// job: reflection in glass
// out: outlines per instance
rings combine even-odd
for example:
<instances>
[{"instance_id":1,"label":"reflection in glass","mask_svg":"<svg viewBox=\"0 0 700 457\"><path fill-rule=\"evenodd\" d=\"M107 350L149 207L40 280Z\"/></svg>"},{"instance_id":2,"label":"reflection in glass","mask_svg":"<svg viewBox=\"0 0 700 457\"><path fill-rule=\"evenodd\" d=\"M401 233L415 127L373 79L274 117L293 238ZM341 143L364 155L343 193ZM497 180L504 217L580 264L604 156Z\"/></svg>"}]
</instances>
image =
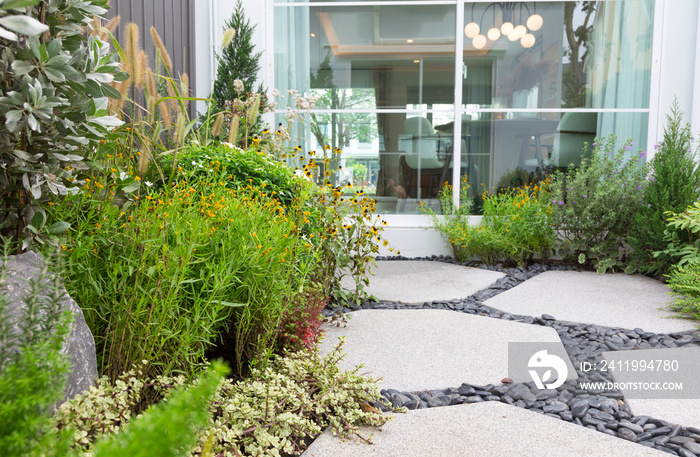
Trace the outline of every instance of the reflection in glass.
<instances>
[{"instance_id":1,"label":"reflection in glass","mask_svg":"<svg viewBox=\"0 0 700 457\"><path fill-rule=\"evenodd\" d=\"M275 12L275 33L276 85L282 92L293 88L303 93L325 94L328 98L325 107L331 109L357 109L342 100L342 90L363 91L366 97L361 107L370 109L397 108L401 109L411 104L426 105L430 108L437 104L454 104L455 5L415 5L399 6L374 6L276 7ZM339 98L333 98L334 91Z\"/></svg>"},{"instance_id":2,"label":"reflection in glass","mask_svg":"<svg viewBox=\"0 0 700 457\"><path fill-rule=\"evenodd\" d=\"M462 35L464 41L463 104L477 103L484 108L522 108L526 109L547 108L648 108L649 95L653 14L653 0L615 1L521 2L465 3L465 28ZM474 85L489 92L491 96L487 102L473 102ZM484 86L484 68L490 69L488 86Z\"/></svg>"},{"instance_id":3,"label":"reflection in glass","mask_svg":"<svg viewBox=\"0 0 700 457\"><path fill-rule=\"evenodd\" d=\"M319 99L298 134L306 150L322 150L325 145L345 151L332 167L343 167L336 179L352 188L363 188L377 196L379 212L414 212L418 201L435 202L441 183L453 181L453 157L460 156L459 176L466 175L476 202L484 190L518 186L545 178L551 171L580 163L583 146L597 137L615 134L622 143L628 138L645 145L649 102L652 31L654 0L592 0L588 1L465 2L463 30L455 30L455 5L416 5L407 0L403 5L279 6L275 8L275 79L278 90L295 89ZM461 100L456 99L455 75L461 73ZM463 55L455 55L455 39L463 40ZM459 137L455 137L455 121L462 123ZM454 104L461 106L461 116L455 119Z\"/></svg>"}]
</instances>

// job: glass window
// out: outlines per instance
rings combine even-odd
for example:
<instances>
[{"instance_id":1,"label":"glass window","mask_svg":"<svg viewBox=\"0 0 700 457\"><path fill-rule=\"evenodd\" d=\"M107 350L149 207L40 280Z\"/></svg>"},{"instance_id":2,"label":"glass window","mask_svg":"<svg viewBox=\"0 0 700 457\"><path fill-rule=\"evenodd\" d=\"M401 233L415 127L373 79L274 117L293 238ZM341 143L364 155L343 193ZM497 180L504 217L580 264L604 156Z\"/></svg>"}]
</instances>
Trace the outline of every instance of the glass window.
<instances>
[{"instance_id":1,"label":"glass window","mask_svg":"<svg viewBox=\"0 0 700 457\"><path fill-rule=\"evenodd\" d=\"M318 109L404 109L408 106L453 106L454 100L455 7L442 5L422 6L297 7L279 7L275 9L276 62L276 85L281 90L294 89L321 97ZM354 94L352 98L343 96L350 93Z\"/></svg>"},{"instance_id":2,"label":"glass window","mask_svg":"<svg viewBox=\"0 0 700 457\"><path fill-rule=\"evenodd\" d=\"M648 108L649 96L653 11L653 1L617 1L522 2L471 3L465 5L465 16L463 70L463 105L498 108L576 108L580 107L604 109Z\"/></svg>"},{"instance_id":3,"label":"glass window","mask_svg":"<svg viewBox=\"0 0 700 457\"><path fill-rule=\"evenodd\" d=\"M445 119L451 113L437 112L392 113L368 112L364 113L313 113L307 116L308 122L298 123L292 128L290 145L302 146L302 157L314 157L317 166L313 179L322 184L326 178L326 172L334 172L329 178L334 185L343 185L346 193L350 194L361 189L377 200L377 211L383 213L418 213L419 201L426 201L439 210L437 198L440 189L445 182L452 183L453 168L452 157L455 147L452 132L439 130ZM457 149L462 155L462 173L469 172L467 141L461 141ZM341 155L333 154L333 149L324 146L339 143ZM286 122L285 118L280 115L277 122ZM473 176L481 176L475 168Z\"/></svg>"},{"instance_id":4,"label":"glass window","mask_svg":"<svg viewBox=\"0 0 700 457\"><path fill-rule=\"evenodd\" d=\"M423 5L397 0L402 5L279 6L275 8L275 85L284 92L291 88L319 98L306 123L298 129L298 142L308 150L322 150L325 144L344 150L332 167L343 167L336 179L352 188L362 187L378 199L378 212L416 212L419 200L434 204L441 184L452 181L455 157L459 156L459 176L467 176L477 205L482 191L522 185L542 179L555 170L580 163L585 144L614 133L620 144L628 139L645 146L649 104L654 0L543 1L515 2L464 2L464 29L455 30L455 5L443 4ZM462 56L456 54L456 39L463 40ZM456 72L461 73L462 88L455 87ZM461 113L455 118L455 102Z\"/></svg>"}]
</instances>

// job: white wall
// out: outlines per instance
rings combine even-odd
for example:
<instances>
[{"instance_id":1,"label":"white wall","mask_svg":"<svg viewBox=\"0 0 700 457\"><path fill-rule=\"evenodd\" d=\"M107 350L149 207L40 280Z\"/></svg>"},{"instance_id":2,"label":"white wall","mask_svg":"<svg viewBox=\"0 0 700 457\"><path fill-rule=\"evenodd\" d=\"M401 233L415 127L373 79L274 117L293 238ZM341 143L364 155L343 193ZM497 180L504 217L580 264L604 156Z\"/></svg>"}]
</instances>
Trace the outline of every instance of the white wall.
<instances>
[{"instance_id":1,"label":"white wall","mask_svg":"<svg viewBox=\"0 0 700 457\"><path fill-rule=\"evenodd\" d=\"M652 109L658 109L658 116L655 129L651 128L649 132L649 143L654 144L662 140L666 119L675 96L677 97L679 105L684 114L684 121L693 123L695 132L700 131L700 81L696 81L696 75L700 75L700 44L700 9L698 0L656 0L660 4L657 8L656 32L660 34L661 44L659 55L652 65L652 71L658 72L659 86L656 108L654 104L654 88L652 88ZM659 11L663 17L658 17Z\"/></svg>"}]
</instances>

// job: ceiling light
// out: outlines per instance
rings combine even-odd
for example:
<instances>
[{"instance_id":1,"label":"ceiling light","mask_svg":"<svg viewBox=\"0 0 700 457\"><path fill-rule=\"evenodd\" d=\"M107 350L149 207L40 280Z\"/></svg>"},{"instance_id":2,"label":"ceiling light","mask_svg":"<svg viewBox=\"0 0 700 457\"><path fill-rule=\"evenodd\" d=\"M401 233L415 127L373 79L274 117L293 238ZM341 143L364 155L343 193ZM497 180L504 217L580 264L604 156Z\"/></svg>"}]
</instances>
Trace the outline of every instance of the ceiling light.
<instances>
[{"instance_id":1,"label":"ceiling light","mask_svg":"<svg viewBox=\"0 0 700 457\"><path fill-rule=\"evenodd\" d=\"M523 37L527 32L527 28L523 25L517 25L513 30L513 31L511 35L509 35L509 39L513 39L513 41L517 40Z\"/></svg>"},{"instance_id":2,"label":"ceiling light","mask_svg":"<svg viewBox=\"0 0 700 457\"><path fill-rule=\"evenodd\" d=\"M486 46L487 40L485 36L481 34L480 34L473 38L472 43L475 49L482 49Z\"/></svg>"},{"instance_id":3,"label":"ceiling light","mask_svg":"<svg viewBox=\"0 0 700 457\"><path fill-rule=\"evenodd\" d=\"M501 35L501 31L498 28L494 27L488 30L487 36L491 41L495 41L499 39Z\"/></svg>"},{"instance_id":4,"label":"ceiling light","mask_svg":"<svg viewBox=\"0 0 700 457\"><path fill-rule=\"evenodd\" d=\"M513 24L510 22L504 22L502 25L500 30L503 35L508 36L513 32L514 28Z\"/></svg>"},{"instance_id":5,"label":"ceiling light","mask_svg":"<svg viewBox=\"0 0 700 457\"><path fill-rule=\"evenodd\" d=\"M477 23L473 22L469 22L465 27L464 32L467 37L472 39L479 35L480 31L480 27Z\"/></svg>"},{"instance_id":6,"label":"ceiling light","mask_svg":"<svg viewBox=\"0 0 700 457\"><path fill-rule=\"evenodd\" d=\"M535 36L530 33L526 33L521 39L521 45L525 48L530 48L535 44L536 40Z\"/></svg>"},{"instance_id":7,"label":"ceiling light","mask_svg":"<svg viewBox=\"0 0 700 457\"><path fill-rule=\"evenodd\" d=\"M533 31L537 31L538 30L542 27L543 23L543 19L541 15L537 14L533 14L528 18L526 23L528 28Z\"/></svg>"}]
</instances>

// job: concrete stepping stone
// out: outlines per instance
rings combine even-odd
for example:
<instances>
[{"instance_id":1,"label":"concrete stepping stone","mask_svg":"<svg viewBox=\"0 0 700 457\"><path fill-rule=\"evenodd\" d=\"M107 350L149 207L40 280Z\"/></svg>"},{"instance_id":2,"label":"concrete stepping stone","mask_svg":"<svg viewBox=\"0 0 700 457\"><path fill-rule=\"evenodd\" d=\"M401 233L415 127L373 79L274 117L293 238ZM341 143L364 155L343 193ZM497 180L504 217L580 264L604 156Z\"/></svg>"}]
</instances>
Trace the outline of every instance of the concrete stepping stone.
<instances>
[{"instance_id":1,"label":"concrete stepping stone","mask_svg":"<svg viewBox=\"0 0 700 457\"><path fill-rule=\"evenodd\" d=\"M611 274L600 275L594 272L559 271L546 271L505 292L485 301L486 305L505 312L531 316L539 316L546 313L560 320L612 327L620 327L628 329L641 328L647 332L660 333L668 333L697 330L698 322L672 318L680 315L667 309L672 300L669 287L659 281L639 275Z\"/></svg>"},{"instance_id":2,"label":"concrete stepping stone","mask_svg":"<svg viewBox=\"0 0 700 457\"><path fill-rule=\"evenodd\" d=\"M608 370L615 382L622 383L621 392L635 415L649 416L675 424L700 428L700 378L698 374L700 367L700 347L683 347L681 348L651 349L632 351L605 352L601 356L614 368ZM663 389L663 383L682 383L682 390ZM661 383L662 390L646 389L644 383ZM671 370L664 370L665 361L676 361L678 369L671 365ZM640 366L648 367L653 361L655 366L653 371L647 369L641 372ZM646 365L639 365L642 361Z\"/></svg>"},{"instance_id":3,"label":"concrete stepping stone","mask_svg":"<svg viewBox=\"0 0 700 457\"><path fill-rule=\"evenodd\" d=\"M370 276L370 283L366 291L380 300L399 301L406 303L420 303L428 301L466 298L481 290L486 288L506 274L482 269L431 261L377 261L377 266L373 268L374 276ZM342 283L343 287L350 288L355 286L349 277L344 277Z\"/></svg>"},{"instance_id":4,"label":"concrete stepping stone","mask_svg":"<svg viewBox=\"0 0 700 457\"><path fill-rule=\"evenodd\" d=\"M465 314L447 310L418 309L414 310L364 310L351 313L346 327L325 325L326 336L321 345L321 353L326 354L337 345L339 337L344 336L346 340L344 350L347 355L340 363L341 368L348 370L361 364L365 367L359 371L380 378L379 387L408 391L457 387L466 382L478 385L497 384L508 375L508 342L556 343L552 353L563 357L566 362L570 379L575 378L576 374L556 331L552 328ZM533 381L527 374L527 379L513 379L517 382Z\"/></svg>"},{"instance_id":5,"label":"concrete stepping stone","mask_svg":"<svg viewBox=\"0 0 700 457\"><path fill-rule=\"evenodd\" d=\"M361 434L366 437L373 433L372 445L354 440L341 441L328 430L318 437L302 456L308 457L364 457L371 456L394 457L434 457L457 456L483 457L552 456L584 457L597 456L615 457L644 456L667 456L668 454L541 414L496 402L486 402L473 405L462 405L410 411L405 414L394 414L394 418L379 429L368 427L361 428Z\"/></svg>"}]
</instances>

